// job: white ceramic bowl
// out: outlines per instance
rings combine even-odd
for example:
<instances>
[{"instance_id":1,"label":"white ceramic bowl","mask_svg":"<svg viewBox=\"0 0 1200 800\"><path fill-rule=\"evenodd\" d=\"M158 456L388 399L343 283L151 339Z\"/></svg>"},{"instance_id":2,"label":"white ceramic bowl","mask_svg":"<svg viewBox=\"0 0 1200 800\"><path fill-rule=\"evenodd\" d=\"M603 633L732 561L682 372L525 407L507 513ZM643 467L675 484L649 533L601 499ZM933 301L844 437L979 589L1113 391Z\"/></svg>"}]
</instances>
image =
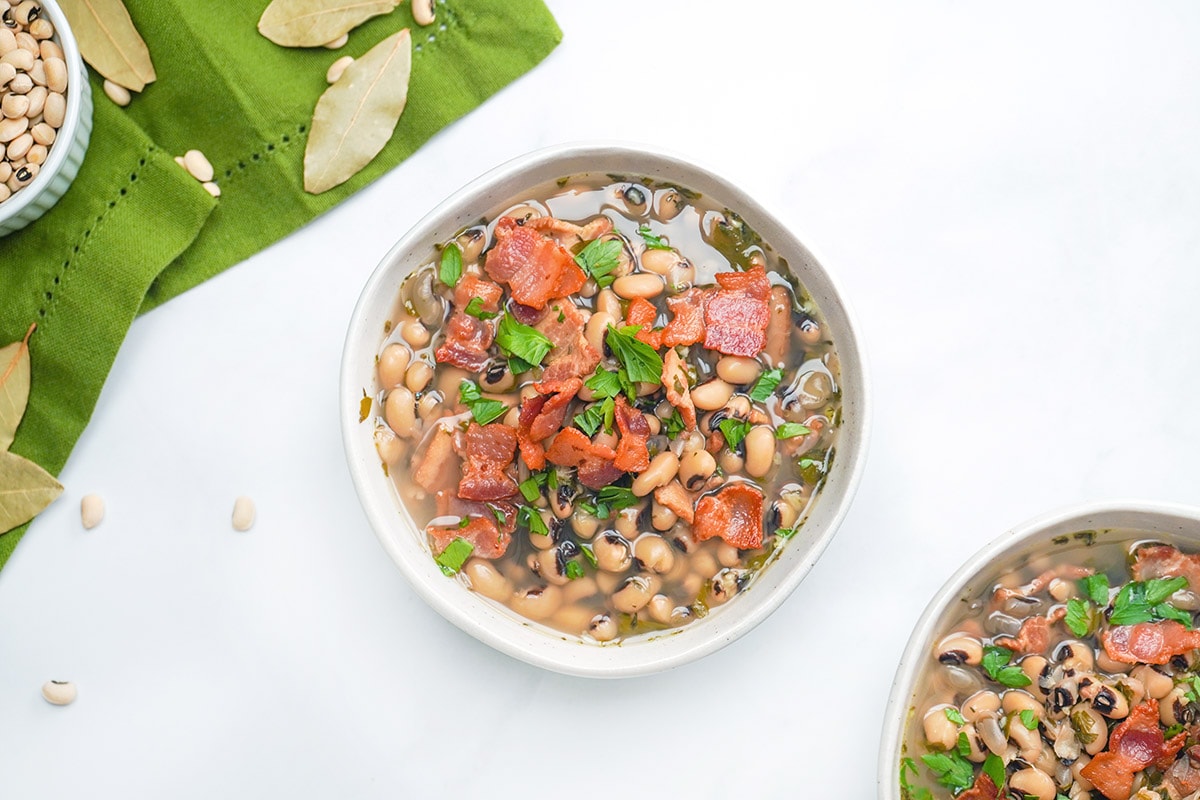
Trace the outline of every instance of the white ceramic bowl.
<instances>
[{"instance_id":1,"label":"white ceramic bowl","mask_svg":"<svg viewBox=\"0 0 1200 800\"><path fill-rule=\"evenodd\" d=\"M87 73L74 36L64 14L54 0L39 0L45 17L53 23L56 31L54 39L63 50L68 70L68 79L66 116L42 168L31 183L0 204L0 236L19 230L40 217L60 199L70 186L79 170L88 147L92 125L92 97Z\"/></svg>"},{"instance_id":2,"label":"white ceramic bowl","mask_svg":"<svg viewBox=\"0 0 1200 800\"><path fill-rule=\"evenodd\" d=\"M360 499L378 538L416 591L438 612L469 634L507 654L556 672L597 677L622 677L653 672L681 665L717 650L750 630L782 603L812 567L833 536L847 510L862 470L868 429L866 376L853 319L831 277L789 230L741 190L707 170L675 156L645 148L610 144L573 144L538 151L507 162L463 188L417 223L390 251L367 282L349 324L340 377L340 415L347 461ZM561 178L587 173L628 175L668 181L699 192L739 213L789 264L819 306L831 330L841 364L844 420L840 429L833 466L804 526L782 553L740 596L701 619L669 633L637 637L616 645L594 645L527 620L442 575L432 557L426 539L402 505L390 481L384 475L372 439L372 424L359 422L359 407L364 391L373 397L377 392L374 362L402 280L413 268L429 261L435 244L527 197L533 187Z\"/></svg>"},{"instance_id":3,"label":"white ceramic bowl","mask_svg":"<svg viewBox=\"0 0 1200 800\"><path fill-rule=\"evenodd\" d=\"M1200 549L1200 508L1180 505L1117 501L1079 506L1050 513L1030 520L1010 530L977 552L949 579L927 607L915 627L897 670L884 721L878 767L878 797L882 800L901 800L898 779L902 747L907 725L917 699L918 680L928 665L936 639L964 599L976 596L1020 560L1080 546L1077 540L1053 540L1081 531L1095 531L1095 542L1104 543L1107 535L1116 531L1146 531L1163 541L1194 550ZM1125 538L1123 534L1117 533L1117 540Z\"/></svg>"}]
</instances>

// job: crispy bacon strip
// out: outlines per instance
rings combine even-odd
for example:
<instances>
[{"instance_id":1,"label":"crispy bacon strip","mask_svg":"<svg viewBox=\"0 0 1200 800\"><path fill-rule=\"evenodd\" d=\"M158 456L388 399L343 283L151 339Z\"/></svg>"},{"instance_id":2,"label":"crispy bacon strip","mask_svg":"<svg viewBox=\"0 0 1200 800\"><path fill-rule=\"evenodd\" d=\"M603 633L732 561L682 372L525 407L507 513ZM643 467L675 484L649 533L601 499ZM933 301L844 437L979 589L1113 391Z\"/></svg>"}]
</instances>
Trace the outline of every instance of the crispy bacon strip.
<instances>
[{"instance_id":1,"label":"crispy bacon strip","mask_svg":"<svg viewBox=\"0 0 1200 800\"><path fill-rule=\"evenodd\" d=\"M543 383L589 377L601 360L601 354L589 344L584 334L586 320L582 313L567 299L559 299L551 302L539 320L534 323L534 327L546 336L554 346L544 362Z\"/></svg>"},{"instance_id":2,"label":"crispy bacon strip","mask_svg":"<svg viewBox=\"0 0 1200 800\"><path fill-rule=\"evenodd\" d=\"M718 536L739 549L754 549L761 546L763 539L763 494L759 489L745 482L727 485L715 493L701 497L695 508L694 532L697 541L704 541Z\"/></svg>"},{"instance_id":3,"label":"crispy bacon strip","mask_svg":"<svg viewBox=\"0 0 1200 800\"><path fill-rule=\"evenodd\" d=\"M1142 581L1159 578L1186 577L1191 587L1200 589L1200 555L1186 555L1173 546L1165 545L1152 545L1137 549L1131 570L1135 580Z\"/></svg>"},{"instance_id":4,"label":"crispy bacon strip","mask_svg":"<svg viewBox=\"0 0 1200 800\"><path fill-rule=\"evenodd\" d=\"M517 444L517 432L502 423L493 423L482 426L472 421L462 437L461 454L463 458L463 475L459 485L458 495L464 499L485 501L500 500L514 496L518 490L517 482L506 472L512 463Z\"/></svg>"},{"instance_id":5,"label":"crispy bacon strip","mask_svg":"<svg viewBox=\"0 0 1200 800\"><path fill-rule=\"evenodd\" d=\"M529 469L535 471L543 469L545 465L545 449L541 442L532 437L531 432L534 422L539 416L548 398L541 395L536 395L525 400L521 405L521 409L518 417L517 438L521 458Z\"/></svg>"},{"instance_id":6,"label":"crispy bacon strip","mask_svg":"<svg viewBox=\"0 0 1200 800\"><path fill-rule=\"evenodd\" d=\"M673 316L664 329L662 343L667 347L695 344L705 338L704 313L704 290L693 288L668 298L667 304Z\"/></svg>"},{"instance_id":7,"label":"crispy bacon strip","mask_svg":"<svg viewBox=\"0 0 1200 800\"><path fill-rule=\"evenodd\" d=\"M617 468L625 472L640 472L646 469L650 462L647 441L651 434L649 424L641 412L629 406L622 394L616 397L614 415L620 434L620 438L613 464Z\"/></svg>"},{"instance_id":8,"label":"crispy bacon strip","mask_svg":"<svg viewBox=\"0 0 1200 800\"><path fill-rule=\"evenodd\" d=\"M1051 642L1050 620L1045 617L1033 616L1024 620L1016 638L1008 637L998 637L996 643L1002 646L1021 654L1041 654L1047 651Z\"/></svg>"},{"instance_id":9,"label":"crispy bacon strip","mask_svg":"<svg viewBox=\"0 0 1200 800\"><path fill-rule=\"evenodd\" d=\"M1108 656L1118 662L1132 664L1153 664L1160 665L1168 663L1172 657L1200 647L1200 630L1189 631L1179 622L1169 620L1111 627L1101 634L1102 643Z\"/></svg>"},{"instance_id":10,"label":"crispy bacon strip","mask_svg":"<svg viewBox=\"0 0 1200 800\"><path fill-rule=\"evenodd\" d=\"M681 358L674 349L669 349L664 357L663 364L662 382L667 400L678 409L685 424L689 430L695 429L697 424L696 410L690 394L688 382L688 376Z\"/></svg>"},{"instance_id":11,"label":"crispy bacon strip","mask_svg":"<svg viewBox=\"0 0 1200 800\"><path fill-rule=\"evenodd\" d=\"M486 257L484 267L489 276L498 282L508 284L513 299L521 304L542 310L550 299L565 297L577 292L586 281L586 276L568 251L556 242L532 227L519 225L512 217L503 217L496 224L494 232L496 242Z\"/></svg>"},{"instance_id":12,"label":"crispy bacon strip","mask_svg":"<svg viewBox=\"0 0 1200 800\"><path fill-rule=\"evenodd\" d=\"M626 325L639 325L641 329L635 334L636 338L657 350L663 346L664 331L660 330L655 331L653 327L659 311L654 305L644 298L635 298L630 302L627 312Z\"/></svg>"},{"instance_id":13,"label":"crispy bacon strip","mask_svg":"<svg viewBox=\"0 0 1200 800\"><path fill-rule=\"evenodd\" d=\"M483 311L494 313L499 313L499 305L503 295L503 289L495 283L483 279L471 273L462 275L455 289L454 296L454 306L459 309L464 309L468 306L472 299L478 297L481 302Z\"/></svg>"},{"instance_id":14,"label":"crispy bacon strip","mask_svg":"<svg viewBox=\"0 0 1200 800\"><path fill-rule=\"evenodd\" d=\"M504 555L511 540L511 532L501 531L493 517L471 516L466 527L430 525L426 531L432 540L435 552L440 554L457 538L462 538L471 543L474 548L472 555L487 559L494 559Z\"/></svg>"},{"instance_id":15,"label":"crispy bacon strip","mask_svg":"<svg viewBox=\"0 0 1200 800\"><path fill-rule=\"evenodd\" d=\"M501 286L468 273L461 278L455 290L454 300L455 310L447 323L445 340L435 352L435 360L439 363L449 363L469 371L478 372L484 367L488 358L488 350L494 338L494 324L466 314L465 309L473 297L479 297L484 311L497 313L503 293Z\"/></svg>"},{"instance_id":16,"label":"crispy bacon strip","mask_svg":"<svg viewBox=\"0 0 1200 800\"><path fill-rule=\"evenodd\" d=\"M973 786L963 793L958 796L957 800L997 800L999 791L991 777L986 774L981 772L977 777Z\"/></svg>"},{"instance_id":17,"label":"crispy bacon strip","mask_svg":"<svg viewBox=\"0 0 1200 800\"><path fill-rule=\"evenodd\" d=\"M459 461L455 451L453 430L439 423L431 432L424 452L413 459L414 467L413 477L415 482L428 492L434 493L454 486L459 476Z\"/></svg>"},{"instance_id":18,"label":"crispy bacon strip","mask_svg":"<svg viewBox=\"0 0 1200 800\"><path fill-rule=\"evenodd\" d=\"M1159 725L1158 700L1149 699L1131 710L1129 716L1114 728L1108 742L1108 749L1098 754L1079 773L1089 781L1109 800L1129 800L1135 774L1153 764L1164 770L1168 767L1187 739L1188 734L1184 731L1167 742Z\"/></svg>"},{"instance_id":19,"label":"crispy bacon strip","mask_svg":"<svg viewBox=\"0 0 1200 800\"><path fill-rule=\"evenodd\" d=\"M565 247L569 247L579 240L588 241L598 238L612 230L612 222L607 217L599 216L582 226L568 221L550 217L532 218L525 223L525 227L552 234Z\"/></svg>"},{"instance_id":20,"label":"crispy bacon strip","mask_svg":"<svg viewBox=\"0 0 1200 800\"><path fill-rule=\"evenodd\" d=\"M654 499L661 505L671 510L679 518L691 525L694 521L695 508L691 497L677 479L669 483L654 490Z\"/></svg>"},{"instance_id":21,"label":"crispy bacon strip","mask_svg":"<svg viewBox=\"0 0 1200 800\"><path fill-rule=\"evenodd\" d=\"M561 428L569 405L583 386L583 381L578 378L571 378L566 380L554 381L544 381L534 384L535 390L548 398L536 417L530 422L529 437L533 440L539 442L551 436Z\"/></svg>"},{"instance_id":22,"label":"crispy bacon strip","mask_svg":"<svg viewBox=\"0 0 1200 800\"><path fill-rule=\"evenodd\" d=\"M545 453L546 460L560 466L575 467L580 482L592 489L598 489L610 484L624 473L612 464L617 454L611 448L596 444L576 428L565 428L556 435L550 447Z\"/></svg>"},{"instance_id":23,"label":"crispy bacon strip","mask_svg":"<svg viewBox=\"0 0 1200 800\"><path fill-rule=\"evenodd\" d=\"M744 272L727 272L715 274L716 279L721 288L709 290L706 296L704 318L706 328L704 346L728 355L756 357L766 345L766 330L769 320L770 283L762 266Z\"/></svg>"}]
</instances>

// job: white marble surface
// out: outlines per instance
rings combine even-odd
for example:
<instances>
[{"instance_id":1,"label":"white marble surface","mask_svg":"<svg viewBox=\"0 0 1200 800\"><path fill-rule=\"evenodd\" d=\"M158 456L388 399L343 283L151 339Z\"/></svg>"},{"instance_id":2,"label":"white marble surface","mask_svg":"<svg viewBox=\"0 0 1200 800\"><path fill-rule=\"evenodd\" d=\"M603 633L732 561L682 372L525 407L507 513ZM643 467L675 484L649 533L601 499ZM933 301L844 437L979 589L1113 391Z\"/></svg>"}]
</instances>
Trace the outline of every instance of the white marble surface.
<instances>
[{"instance_id":1,"label":"white marble surface","mask_svg":"<svg viewBox=\"0 0 1200 800\"><path fill-rule=\"evenodd\" d=\"M67 493L37 521L0 577L0 798L613 796L870 798L875 792L875 750L891 676L911 625L946 575L979 546L1021 519L1068 503L1122 496L1199 503L1200 273L1200 6L1194 3L756 3L551 0L566 37L544 64L440 135L374 186L284 241L136 322L62 479ZM780 610L751 634L702 662L656 677L604 683L548 674L495 653L446 623L412 595L366 525L343 464L334 389L343 332L361 284L394 240L433 204L494 164L542 144L610 137L672 146L740 182L785 220L840 279L861 318L874 376L875 437L856 505L820 564ZM44 703L38 689L50 677L78 682L79 701L62 709ZM251 533L233 533L228 518L236 494L253 495L260 515ZM106 497L109 516L97 530L82 531L77 503L89 491Z\"/></svg>"}]
</instances>

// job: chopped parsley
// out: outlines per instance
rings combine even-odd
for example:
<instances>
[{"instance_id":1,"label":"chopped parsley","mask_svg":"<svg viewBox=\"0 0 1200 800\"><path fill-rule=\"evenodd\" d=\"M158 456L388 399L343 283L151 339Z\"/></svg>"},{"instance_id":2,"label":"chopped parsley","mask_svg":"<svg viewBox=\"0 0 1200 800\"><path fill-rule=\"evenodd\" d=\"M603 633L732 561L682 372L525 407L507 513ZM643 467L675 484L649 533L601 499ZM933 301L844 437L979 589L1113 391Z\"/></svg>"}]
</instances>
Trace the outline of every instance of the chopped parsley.
<instances>
[{"instance_id":1,"label":"chopped parsley","mask_svg":"<svg viewBox=\"0 0 1200 800\"><path fill-rule=\"evenodd\" d=\"M588 243L575 257L575 261L583 271L601 287L607 287L612 284L616 277L611 274L619 265L622 248L621 242L615 239L606 240L596 239Z\"/></svg>"},{"instance_id":2,"label":"chopped parsley","mask_svg":"<svg viewBox=\"0 0 1200 800\"><path fill-rule=\"evenodd\" d=\"M758 402L765 402L772 394L781 381L783 376L783 370L779 368L775 368L762 373L758 378L749 393L751 399Z\"/></svg>"},{"instance_id":3,"label":"chopped parsley","mask_svg":"<svg viewBox=\"0 0 1200 800\"><path fill-rule=\"evenodd\" d=\"M485 425L504 415L509 409L507 405L500 401L484 398L478 385L471 380L463 380L460 384L459 401L469 408L474 419L481 425Z\"/></svg>"},{"instance_id":4,"label":"chopped parsley","mask_svg":"<svg viewBox=\"0 0 1200 800\"><path fill-rule=\"evenodd\" d=\"M723 435L730 450L736 450L745 438L752 426L748 421L736 419L731 417L720 421L718 427Z\"/></svg>"},{"instance_id":5,"label":"chopped parsley","mask_svg":"<svg viewBox=\"0 0 1200 800\"><path fill-rule=\"evenodd\" d=\"M539 365L554 346L546 336L534 328L519 322L508 313L501 317L494 341L511 360L513 374L519 374Z\"/></svg>"},{"instance_id":6,"label":"chopped parsley","mask_svg":"<svg viewBox=\"0 0 1200 800\"><path fill-rule=\"evenodd\" d=\"M472 297L463 311L467 314L481 320L488 320L498 316L498 312L491 312L483 310L483 300L479 297Z\"/></svg>"},{"instance_id":7,"label":"chopped parsley","mask_svg":"<svg viewBox=\"0 0 1200 800\"><path fill-rule=\"evenodd\" d=\"M456 286L461 277L463 264L461 251L457 243L450 243L442 249L439 271L439 278L443 283L452 288Z\"/></svg>"},{"instance_id":8,"label":"chopped parsley","mask_svg":"<svg viewBox=\"0 0 1200 800\"><path fill-rule=\"evenodd\" d=\"M778 537L784 539L789 539L798 531L799 527L798 525L791 528L778 529L775 534Z\"/></svg>"},{"instance_id":9,"label":"chopped parsley","mask_svg":"<svg viewBox=\"0 0 1200 800\"><path fill-rule=\"evenodd\" d=\"M441 553L435 557L435 561L446 576L452 576L458 572L474 550L472 543L460 537L456 537Z\"/></svg>"},{"instance_id":10,"label":"chopped parsley","mask_svg":"<svg viewBox=\"0 0 1200 800\"><path fill-rule=\"evenodd\" d=\"M670 416L661 422L669 438L673 439L677 436L684 430L686 426L678 409L674 407Z\"/></svg>"},{"instance_id":11,"label":"chopped parsley","mask_svg":"<svg viewBox=\"0 0 1200 800\"><path fill-rule=\"evenodd\" d=\"M1000 757L993 753L989 753L985 759L982 768L982 772L990 777L997 788L1000 789L1003 785L1005 781L1005 766L1003 761Z\"/></svg>"},{"instance_id":12,"label":"chopped parsley","mask_svg":"<svg viewBox=\"0 0 1200 800\"><path fill-rule=\"evenodd\" d=\"M541 495L539 482L535 476L531 475L530 477L520 483L518 487L522 495L526 501L531 503L536 501Z\"/></svg>"},{"instance_id":13,"label":"chopped parsley","mask_svg":"<svg viewBox=\"0 0 1200 800\"><path fill-rule=\"evenodd\" d=\"M948 720L956 725L962 726L966 724L966 720L959 711L959 710L952 707L947 707L943 710L945 715Z\"/></svg>"},{"instance_id":14,"label":"chopped parsley","mask_svg":"<svg viewBox=\"0 0 1200 800\"><path fill-rule=\"evenodd\" d=\"M597 398L612 398L621 393L622 387L618 373L605 370L601 366L597 366L593 374L583 384L594 393Z\"/></svg>"},{"instance_id":15,"label":"chopped parsley","mask_svg":"<svg viewBox=\"0 0 1200 800\"><path fill-rule=\"evenodd\" d=\"M1076 637L1086 637L1094 630L1098 623L1098 616L1092 604L1088 601L1077 598L1071 598L1067 603L1065 619L1065 623Z\"/></svg>"},{"instance_id":16,"label":"chopped parsley","mask_svg":"<svg viewBox=\"0 0 1200 800\"><path fill-rule=\"evenodd\" d=\"M606 341L631 381L660 384L663 370L663 360L656 350L635 337L641 326L626 326L619 329L609 324L606 336Z\"/></svg>"},{"instance_id":17,"label":"chopped parsley","mask_svg":"<svg viewBox=\"0 0 1200 800\"><path fill-rule=\"evenodd\" d=\"M987 645L984 649L981 665L990 678L1005 686L1018 688L1029 685L1033 682L1018 666L1010 665L1013 652L1007 648L991 645Z\"/></svg>"},{"instance_id":18,"label":"chopped parsley","mask_svg":"<svg viewBox=\"0 0 1200 800\"><path fill-rule=\"evenodd\" d=\"M518 524L527 527L531 534L542 535L548 535L550 531L541 515L536 509L529 506L521 505L518 511Z\"/></svg>"},{"instance_id":19,"label":"chopped parsley","mask_svg":"<svg viewBox=\"0 0 1200 800\"><path fill-rule=\"evenodd\" d=\"M458 524L458 529L465 529L470 523L470 516L463 516Z\"/></svg>"},{"instance_id":20,"label":"chopped parsley","mask_svg":"<svg viewBox=\"0 0 1200 800\"><path fill-rule=\"evenodd\" d=\"M914 786L910 782L908 774L910 771L914 777L918 775L918 768L916 762L910 757L901 758L899 781L903 800L932 800L932 793L927 788Z\"/></svg>"},{"instance_id":21,"label":"chopped parsley","mask_svg":"<svg viewBox=\"0 0 1200 800\"><path fill-rule=\"evenodd\" d=\"M1088 576L1077 581L1080 590L1100 608L1106 608L1109 602L1109 582L1106 574L1100 573Z\"/></svg>"},{"instance_id":22,"label":"chopped parsley","mask_svg":"<svg viewBox=\"0 0 1200 800\"><path fill-rule=\"evenodd\" d=\"M590 545L581 545L580 549L585 558L593 568L598 568L598 560Z\"/></svg>"},{"instance_id":23,"label":"chopped parsley","mask_svg":"<svg viewBox=\"0 0 1200 800\"><path fill-rule=\"evenodd\" d=\"M1185 693L1185 698L1188 703L1193 703L1200 699L1200 676L1193 675L1187 678L1179 684L1188 687Z\"/></svg>"},{"instance_id":24,"label":"chopped parsley","mask_svg":"<svg viewBox=\"0 0 1200 800\"><path fill-rule=\"evenodd\" d=\"M672 248L659 236L653 234L649 226L645 224L638 227L638 234L644 241L647 249L656 250L671 250Z\"/></svg>"},{"instance_id":25,"label":"chopped parsley","mask_svg":"<svg viewBox=\"0 0 1200 800\"><path fill-rule=\"evenodd\" d=\"M1153 579L1143 582L1131 582L1124 585L1113 601L1109 622L1113 625L1131 625L1158 620L1175 620L1192 629L1192 614L1180 610L1165 602L1174 592L1187 587L1188 583L1184 576L1174 578Z\"/></svg>"},{"instance_id":26,"label":"chopped parsley","mask_svg":"<svg viewBox=\"0 0 1200 800\"><path fill-rule=\"evenodd\" d=\"M565 566L565 571L566 575L569 580L575 580L584 577L585 573L582 565L577 562L572 560L567 562Z\"/></svg>"},{"instance_id":27,"label":"chopped parsley","mask_svg":"<svg viewBox=\"0 0 1200 800\"><path fill-rule=\"evenodd\" d=\"M614 420L615 404L613 398L607 397L601 403L589 405L582 413L575 415L574 423L589 436L594 435L603 425L607 433L611 433Z\"/></svg>"},{"instance_id":28,"label":"chopped parsley","mask_svg":"<svg viewBox=\"0 0 1200 800\"><path fill-rule=\"evenodd\" d=\"M944 753L933 753L922 755L921 759L935 776L938 783L950 789L956 793L963 791L972 786L974 782L974 768L971 762L965 758L955 750L951 750Z\"/></svg>"},{"instance_id":29,"label":"chopped parsley","mask_svg":"<svg viewBox=\"0 0 1200 800\"><path fill-rule=\"evenodd\" d=\"M787 422L779 425L775 432L776 439L786 439L811 433L811 429L802 424L798 423Z\"/></svg>"},{"instance_id":30,"label":"chopped parsley","mask_svg":"<svg viewBox=\"0 0 1200 800\"><path fill-rule=\"evenodd\" d=\"M971 752L971 746L968 738L964 732L960 732L956 742L956 749L959 754L964 757L969 757Z\"/></svg>"},{"instance_id":31,"label":"chopped parsley","mask_svg":"<svg viewBox=\"0 0 1200 800\"><path fill-rule=\"evenodd\" d=\"M614 510L618 510L634 506L640 502L640 498L635 495L631 489L622 487L612 486L605 486L599 491L598 498L599 501Z\"/></svg>"},{"instance_id":32,"label":"chopped parsley","mask_svg":"<svg viewBox=\"0 0 1200 800\"><path fill-rule=\"evenodd\" d=\"M1019 717L1021 724L1029 731L1038 730L1039 722L1034 711L1030 709L1025 709L1019 712Z\"/></svg>"}]
</instances>

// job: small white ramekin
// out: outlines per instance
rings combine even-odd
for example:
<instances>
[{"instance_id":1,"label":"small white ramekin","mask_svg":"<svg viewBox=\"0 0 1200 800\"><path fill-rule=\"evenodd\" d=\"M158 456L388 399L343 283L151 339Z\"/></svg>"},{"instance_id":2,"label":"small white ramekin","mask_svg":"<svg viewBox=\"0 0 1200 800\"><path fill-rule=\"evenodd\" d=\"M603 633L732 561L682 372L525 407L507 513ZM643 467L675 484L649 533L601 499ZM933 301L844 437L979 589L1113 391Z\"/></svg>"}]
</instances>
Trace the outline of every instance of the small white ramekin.
<instances>
[{"instance_id":1,"label":"small white ramekin","mask_svg":"<svg viewBox=\"0 0 1200 800\"><path fill-rule=\"evenodd\" d=\"M64 122L39 173L30 184L0 203L0 237L21 229L40 217L58 201L71 185L78 172L88 148L92 126L92 98L87 71L71 28L63 12L53 0L39 0L45 15L53 24L56 32L54 39L63 50L68 70L67 106Z\"/></svg>"}]
</instances>

